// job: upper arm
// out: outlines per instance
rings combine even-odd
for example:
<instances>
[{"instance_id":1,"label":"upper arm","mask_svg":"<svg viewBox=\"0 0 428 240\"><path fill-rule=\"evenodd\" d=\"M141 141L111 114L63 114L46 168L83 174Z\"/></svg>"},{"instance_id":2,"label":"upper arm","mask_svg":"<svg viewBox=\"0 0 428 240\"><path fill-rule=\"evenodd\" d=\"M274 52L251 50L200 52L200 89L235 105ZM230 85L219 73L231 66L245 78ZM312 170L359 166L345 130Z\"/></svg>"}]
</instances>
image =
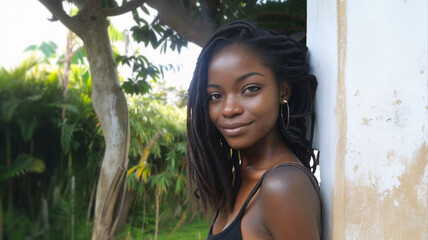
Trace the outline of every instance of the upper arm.
<instances>
[{"instance_id":1,"label":"upper arm","mask_svg":"<svg viewBox=\"0 0 428 240\"><path fill-rule=\"evenodd\" d=\"M272 236L273 239L319 239L321 231L321 208L319 198L310 179L303 171L294 167L283 167L272 170L264 179L259 195L263 210L262 220L266 228Z\"/></svg>"}]
</instances>

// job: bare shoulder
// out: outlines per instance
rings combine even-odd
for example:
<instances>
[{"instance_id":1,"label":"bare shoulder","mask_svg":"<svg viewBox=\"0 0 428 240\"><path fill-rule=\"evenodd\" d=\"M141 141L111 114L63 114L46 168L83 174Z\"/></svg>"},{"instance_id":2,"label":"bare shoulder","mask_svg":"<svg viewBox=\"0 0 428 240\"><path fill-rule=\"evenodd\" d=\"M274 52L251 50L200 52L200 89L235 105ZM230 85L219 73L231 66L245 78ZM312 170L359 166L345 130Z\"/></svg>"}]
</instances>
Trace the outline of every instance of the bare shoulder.
<instances>
[{"instance_id":1,"label":"bare shoulder","mask_svg":"<svg viewBox=\"0 0 428 240\"><path fill-rule=\"evenodd\" d=\"M298 190L298 193L302 194L305 193L314 193L318 196L318 195L317 191L318 187L317 183L314 183L309 175L309 171L303 170L302 167L292 165L275 168L269 171L266 175L263 181L263 185L262 190L269 191L270 194L285 194L289 191L293 191ZM317 198L317 202L319 202L318 197Z\"/></svg>"},{"instance_id":2,"label":"bare shoulder","mask_svg":"<svg viewBox=\"0 0 428 240\"><path fill-rule=\"evenodd\" d=\"M317 191L318 186L312 182L308 174L303 171L306 171L295 166L284 166L273 169L267 173L264 179L259 192L260 203L264 211L262 218L273 239L319 239L321 231L321 206L319 197Z\"/></svg>"}]
</instances>

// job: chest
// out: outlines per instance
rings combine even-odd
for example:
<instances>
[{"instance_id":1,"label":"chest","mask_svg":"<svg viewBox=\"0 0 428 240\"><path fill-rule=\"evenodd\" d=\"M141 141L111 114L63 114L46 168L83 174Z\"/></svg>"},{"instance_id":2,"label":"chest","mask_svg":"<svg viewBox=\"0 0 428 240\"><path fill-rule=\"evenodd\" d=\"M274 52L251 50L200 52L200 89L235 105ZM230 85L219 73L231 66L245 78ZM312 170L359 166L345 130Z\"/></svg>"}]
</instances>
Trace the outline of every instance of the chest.
<instances>
[{"instance_id":1,"label":"chest","mask_svg":"<svg viewBox=\"0 0 428 240\"><path fill-rule=\"evenodd\" d=\"M256 181L247 181L242 183L235 202L234 207L232 212L227 211L223 211L219 213L213 225L212 234L218 234L224 231L231 230L228 228L240 228L243 239L247 240L260 239L271 239L263 223L262 217L263 209L257 197L258 195L258 190L250 199L249 196L258 182Z\"/></svg>"}]
</instances>

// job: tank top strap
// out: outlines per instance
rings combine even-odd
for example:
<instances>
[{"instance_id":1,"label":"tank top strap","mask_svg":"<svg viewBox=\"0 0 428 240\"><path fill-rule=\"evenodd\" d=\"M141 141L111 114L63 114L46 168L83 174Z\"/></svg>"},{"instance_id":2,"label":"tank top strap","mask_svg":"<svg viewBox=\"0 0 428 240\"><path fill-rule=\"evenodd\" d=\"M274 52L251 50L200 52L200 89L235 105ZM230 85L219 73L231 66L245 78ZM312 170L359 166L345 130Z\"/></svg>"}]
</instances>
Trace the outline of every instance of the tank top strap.
<instances>
[{"instance_id":1,"label":"tank top strap","mask_svg":"<svg viewBox=\"0 0 428 240\"><path fill-rule=\"evenodd\" d=\"M269 172L273 170L281 167L290 166L295 167L303 171L309 178L319 198L321 206L322 206L322 200L319 188L317 179L314 176L307 168L300 163L292 162L284 162L273 167L268 170L262 175L257 183L250 193L247 197L239 213L238 212L238 216L242 214L244 212L248 205L250 201L260 187L265 177Z\"/></svg>"},{"instance_id":2,"label":"tank top strap","mask_svg":"<svg viewBox=\"0 0 428 240\"><path fill-rule=\"evenodd\" d=\"M219 233L212 235L212 230L215 222L219 214L219 210L216 213L209 231L207 240L218 239L222 238L228 234L228 237L223 239L242 239L236 237L241 237L240 233L241 231L240 227L240 223L248 205L250 201L256 193L260 187L266 175L271 171L277 168L281 167L290 166L295 167L301 170L308 176L311 181L314 188L318 194L321 206L322 208L322 202L317 180L309 170L300 163L292 162L286 162L277 165L266 171L260 178L257 183L253 188L249 195L247 197L243 205L235 218L229 226L228 226ZM229 237L232 236L232 238Z\"/></svg>"}]
</instances>

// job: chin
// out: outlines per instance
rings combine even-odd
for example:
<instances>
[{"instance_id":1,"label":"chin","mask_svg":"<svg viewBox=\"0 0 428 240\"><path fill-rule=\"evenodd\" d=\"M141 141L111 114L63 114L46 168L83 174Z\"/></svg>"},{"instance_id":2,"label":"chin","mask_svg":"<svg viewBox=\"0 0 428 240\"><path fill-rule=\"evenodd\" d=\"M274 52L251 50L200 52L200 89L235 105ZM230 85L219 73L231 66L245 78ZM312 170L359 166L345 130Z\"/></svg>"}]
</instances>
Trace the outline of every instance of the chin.
<instances>
[{"instance_id":1,"label":"chin","mask_svg":"<svg viewBox=\"0 0 428 240\"><path fill-rule=\"evenodd\" d=\"M241 140L243 139L226 139L227 142L230 147L235 150L243 150L248 148L252 145L247 142Z\"/></svg>"}]
</instances>

